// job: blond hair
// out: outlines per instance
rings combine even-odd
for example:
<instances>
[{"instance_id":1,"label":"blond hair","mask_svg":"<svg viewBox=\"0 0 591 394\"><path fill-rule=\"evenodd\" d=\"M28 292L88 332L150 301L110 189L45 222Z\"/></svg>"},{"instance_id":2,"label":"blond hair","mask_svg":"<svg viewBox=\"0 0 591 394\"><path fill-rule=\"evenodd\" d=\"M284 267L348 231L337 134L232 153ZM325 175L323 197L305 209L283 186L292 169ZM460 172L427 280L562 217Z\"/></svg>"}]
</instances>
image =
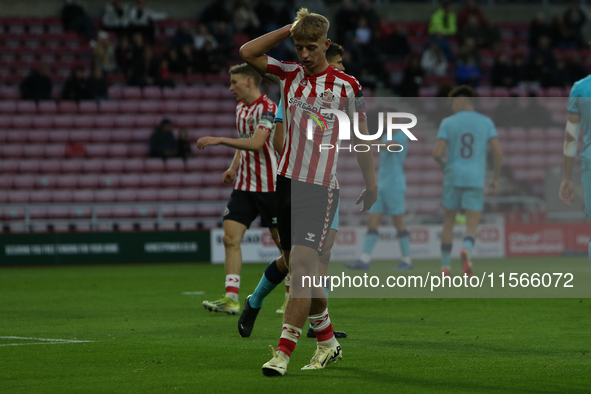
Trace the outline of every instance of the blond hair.
<instances>
[{"instance_id":1,"label":"blond hair","mask_svg":"<svg viewBox=\"0 0 591 394\"><path fill-rule=\"evenodd\" d=\"M327 36L330 24L327 18L317 13L312 13L306 8L301 8L297 13L295 21L290 30L292 36L296 41L315 42L327 38Z\"/></svg>"}]
</instances>

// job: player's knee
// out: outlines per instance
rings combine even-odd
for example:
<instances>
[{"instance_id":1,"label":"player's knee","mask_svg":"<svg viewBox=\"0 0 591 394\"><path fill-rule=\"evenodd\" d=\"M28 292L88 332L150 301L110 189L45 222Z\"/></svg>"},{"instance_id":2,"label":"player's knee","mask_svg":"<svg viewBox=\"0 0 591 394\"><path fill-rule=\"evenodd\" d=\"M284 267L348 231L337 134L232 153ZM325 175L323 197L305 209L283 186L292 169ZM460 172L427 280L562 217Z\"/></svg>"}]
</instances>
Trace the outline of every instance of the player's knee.
<instances>
[{"instance_id":1,"label":"player's knee","mask_svg":"<svg viewBox=\"0 0 591 394\"><path fill-rule=\"evenodd\" d=\"M240 246L240 241L241 241L238 237L226 234L225 233L222 239L225 248L236 248Z\"/></svg>"}]
</instances>

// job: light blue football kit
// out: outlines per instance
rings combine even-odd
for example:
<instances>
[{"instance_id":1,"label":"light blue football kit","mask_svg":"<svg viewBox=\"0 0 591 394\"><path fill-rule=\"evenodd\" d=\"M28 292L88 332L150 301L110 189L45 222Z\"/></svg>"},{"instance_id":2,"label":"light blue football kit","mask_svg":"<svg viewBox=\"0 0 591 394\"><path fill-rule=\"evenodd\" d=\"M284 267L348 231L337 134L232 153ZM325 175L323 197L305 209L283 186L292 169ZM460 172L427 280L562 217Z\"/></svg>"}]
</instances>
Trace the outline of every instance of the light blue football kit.
<instances>
[{"instance_id":1,"label":"light blue football kit","mask_svg":"<svg viewBox=\"0 0 591 394\"><path fill-rule=\"evenodd\" d=\"M582 181L585 203L585 212L587 217L591 218L591 113L589 112L591 109L591 75L573 84L567 107L569 113L580 115L582 133L582 137L584 145L580 153L582 170Z\"/></svg>"},{"instance_id":2,"label":"light blue football kit","mask_svg":"<svg viewBox=\"0 0 591 394\"><path fill-rule=\"evenodd\" d=\"M487 146L490 140L498 137L494 124L491 119L475 111L460 111L442 121L438 132L437 139L442 139L447 141L449 152L444 171L444 179L442 205L449 210L465 209L467 210L482 211L484 200L484 191L486 172Z\"/></svg>"}]
</instances>

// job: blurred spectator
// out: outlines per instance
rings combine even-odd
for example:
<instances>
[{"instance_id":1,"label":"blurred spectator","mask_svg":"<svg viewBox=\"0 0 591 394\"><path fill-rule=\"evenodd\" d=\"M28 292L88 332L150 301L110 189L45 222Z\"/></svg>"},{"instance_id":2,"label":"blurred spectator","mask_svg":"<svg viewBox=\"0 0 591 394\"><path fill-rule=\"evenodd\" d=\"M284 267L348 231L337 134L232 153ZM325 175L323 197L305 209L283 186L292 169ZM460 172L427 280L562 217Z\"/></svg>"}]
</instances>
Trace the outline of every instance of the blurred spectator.
<instances>
[{"instance_id":1,"label":"blurred spectator","mask_svg":"<svg viewBox=\"0 0 591 394\"><path fill-rule=\"evenodd\" d=\"M191 72L192 70L187 62L183 61L179 55L179 50L175 47L170 47L167 53L166 57L168 64L169 69L172 74L181 74L185 75ZM191 46L191 43L186 45Z\"/></svg>"},{"instance_id":2,"label":"blurred spectator","mask_svg":"<svg viewBox=\"0 0 591 394\"><path fill-rule=\"evenodd\" d=\"M334 18L336 25L336 36L337 42L346 42L347 37L347 33L355 29L357 25L357 14L354 8L353 3L349 0L345 0L342 5L337 11ZM293 23L293 19L289 22L289 23Z\"/></svg>"},{"instance_id":3,"label":"blurred spectator","mask_svg":"<svg viewBox=\"0 0 591 394\"><path fill-rule=\"evenodd\" d=\"M200 23L209 23L220 22L220 21L228 23L232 22L232 16L228 11L226 7L226 0L212 0L212 2L203 10L199 20Z\"/></svg>"},{"instance_id":4,"label":"blurred spectator","mask_svg":"<svg viewBox=\"0 0 591 394\"><path fill-rule=\"evenodd\" d=\"M178 152L177 142L173 134L173 127L172 123L168 118L164 118L154 131L150 138L150 157L155 157L164 159L176 156Z\"/></svg>"},{"instance_id":5,"label":"blurred spectator","mask_svg":"<svg viewBox=\"0 0 591 394\"><path fill-rule=\"evenodd\" d=\"M131 51L131 67L133 67L136 63L140 63L144 61L144 53L147 47L145 45L143 36L139 33L135 33L132 38Z\"/></svg>"},{"instance_id":6,"label":"blurred spectator","mask_svg":"<svg viewBox=\"0 0 591 394\"><path fill-rule=\"evenodd\" d=\"M496 48L499 43L500 43L501 39L501 34L500 29L497 23L493 19L489 18L488 24L485 28L485 37L484 48Z\"/></svg>"},{"instance_id":7,"label":"blurred spectator","mask_svg":"<svg viewBox=\"0 0 591 394\"><path fill-rule=\"evenodd\" d=\"M282 6L278 10L276 18L276 22L279 27L287 25L292 23L295 19L297 11L294 0L286 0L281 2Z\"/></svg>"},{"instance_id":8,"label":"blurred spectator","mask_svg":"<svg viewBox=\"0 0 591 394\"><path fill-rule=\"evenodd\" d=\"M133 33L138 32L142 34L144 38L152 44L154 41L154 22L157 21L166 19L167 14L163 12L158 12L146 7L146 0L136 0L135 5L130 8L129 13L129 18L131 30Z\"/></svg>"},{"instance_id":9,"label":"blurred spectator","mask_svg":"<svg viewBox=\"0 0 591 394\"><path fill-rule=\"evenodd\" d=\"M457 25L456 14L452 11L451 1L444 1L439 9L432 15L429 26L429 33L433 35L433 34L440 33L444 36L452 36L456 34L457 30Z\"/></svg>"},{"instance_id":10,"label":"blurred spectator","mask_svg":"<svg viewBox=\"0 0 591 394\"><path fill-rule=\"evenodd\" d=\"M509 57L506 53L502 52L497 57L491 71L491 78L492 86L499 87L506 87L508 88L516 86L514 75L514 71Z\"/></svg>"},{"instance_id":11,"label":"blurred spectator","mask_svg":"<svg viewBox=\"0 0 591 394\"><path fill-rule=\"evenodd\" d=\"M182 21L179 27L172 38L171 45L172 46L179 49L183 47L185 44L189 44L193 45L195 42L195 35L188 21Z\"/></svg>"},{"instance_id":12,"label":"blurred spectator","mask_svg":"<svg viewBox=\"0 0 591 394\"><path fill-rule=\"evenodd\" d=\"M279 27L275 22L276 18L276 14L273 6L269 0L259 0L254 8L254 11L257 17L261 24L262 32L265 33L271 31L268 26L272 25L273 29Z\"/></svg>"},{"instance_id":13,"label":"blurred spectator","mask_svg":"<svg viewBox=\"0 0 591 394\"><path fill-rule=\"evenodd\" d=\"M399 58L405 58L411 53L411 49L410 45L408 41L408 35L406 31L403 27L399 26L396 30L392 31L386 39L382 52L387 53Z\"/></svg>"},{"instance_id":14,"label":"blurred spectator","mask_svg":"<svg viewBox=\"0 0 591 394\"><path fill-rule=\"evenodd\" d=\"M453 59L452 51L451 46L449 42L445 36L442 33L438 32L437 34L431 35L429 39L428 45L429 47L432 42L435 42L445 55L448 61L452 61Z\"/></svg>"},{"instance_id":15,"label":"blurred spectator","mask_svg":"<svg viewBox=\"0 0 591 394\"><path fill-rule=\"evenodd\" d=\"M367 21L364 17L361 17L358 22L357 28L353 31L349 46L354 55L356 61L362 68L372 61L372 55L373 51L371 46L372 38L372 33L368 26Z\"/></svg>"},{"instance_id":16,"label":"blurred spectator","mask_svg":"<svg viewBox=\"0 0 591 394\"><path fill-rule=\"evenodd\" d=\"M477 65L480 66L481 60L480 52L477 47L476 42L473 38L468 37L460 48L459 51L459 57L471 56L474 60Z\"/></svg>"},{"instance_id":17,"label":"blurred spectator","mask_svg":"<svg viewBox=\"0 0 591 394\"><path fill-rule=\"evenodd\" d=\"M569 8L565 11L564 16L565 23L574 30L576 38L579 48L585 48L585 43L583 42L583 38L582 31L583 27L587 21L587 18L585 14L580 8L580 1L571 1Z\"/></svg>"},{"instance_id":18,"label":"blurred spectator","mask_svg":"<svg viewBox=\"0 0 591 394\"><path fill-rule=\"evenodd\" d=\"M378 25L379 18L372 4L371 0L362 0L359 6L357 13L358 18L364 18L367 20L367 24L372 27Z\"/></svg>"},{"instance_id":19,"label":"blurred spectator","mask_svg":"<svg viewBox=\"0 0 591 394\"><path fill-rule=\"evenodd\" d=\"M153 55L152 49L148 47L145 47L142 53L142 59L135 58L132 66L128 72L128 84L131 86L140 86L138 87L152 86L156 85L157 65Z\"/></svg>"},{"instance_id":20,"label":"blurred spectator","mask_svg":"<svg viewBox=\"0 0 591 394\"><path fill-rule=\"evenodd\" d=\"M118 40L118 44L115 51L115 56L117 65L120 70L127 76L128 71L132 64L133 60L133 49L131 45L127 36L121 36Z\"/></svg>"},{"instance_id":21,"label":"blurred spectator","mask_svg":"<svg viewBox=\"0 0 591 394\"><path fill-rule=\"evenodd\" d=\"M472 55L467 54L461 57L456 66L456 82L459 86L465 84L474 87L478 86L482 77L482 73L475 60Z\"/></svg>"},{"instance_id":22,"label":"blurred spectator","mask_svg":"<svg viewBox=\"0 0 591 394\"><path fill-rule=\"evenodd\" d=\"M455 88L454 84L450 81L443 81L438 84L437 89L436 97L448 97L450 92Z\"/></svg>"},{"instance_id":23,"label":"blurred spectator","mask_svg":"<svg viewBox=\"0 0 591 394\"><path fill-rule=\"evenodd\" d=\"M458 15L457 22L458 28L461 29L469 24L470 19L474 19L476 22L476 26L480 28L485 28L488 24L486 19L483 13L479 8L475 0L467 0L465 8L460 11Z\"/></svg>"},{"instance_id":24,"label":"blurred spectator","mask_svg":"<svg viewBox=\"0 0 591 394\"><path fill-rule=\"evenodd\" d=\"M212 33L213 35L213 42L217 42L217 48L220 52L230 54L233 50L235 46L233 38L232 27L228 24L224 22L217 22L213 27Z\"/></svg>"},{"instance_id":25,"label":"blurred spectator","mask_svg":"<svg viewBox=\"0 0 591 394\"><path fill-rule=\"evenodd\" d=\"M537 47L533 48L530 52L530 57L528 63L532 63L534 59L542 57L544 66L552 68L555 63L555 58L552 51L550 44L550 40L548 36L540 36L539 41Z\"/></svg>"},{"instance_id":26,"label":"blurred spectator","mask_svg":"<svg viewBox=\"0 0 591 394\"><path fill-rule=\"evenodd\" d=\"M550 36L550 27L547 22L543 13L539 12L531 23L529 31L529 46L532 48L537 47L542 36Z\"/></svg>"},{"instance_id":27,"label":"blurred spectator","mask_svg":"<svg viewBox=\"0 0 591 394\"><path fill-rule=\"evenodd\" d=\"M95 38L96 32L96 27L93 20L84 10L81 6L77 4L77 0L67 0L61 11L61 19L64 32L65 31L74 31L85 36L89 41Z\"/></svg>"},{"instance_id":28,"label":"blurred spectator","mask_svg":"<svg viewBox=\"0 0 591 394\"><path fill-rule=\"evenodd\" d=\"M196 50L201 50L205 44L208 40L216 49L217 45L217 42L213 36L210 33L206 25L200 24L198 28L198 32L195 36L194 43L193 43Z\"/></svg>"},{"instance_id":29,"label":"blurred spectator","mask_svg":"<svg viewBox=\"0 0 591 394\"><path fill-rule=\"evenodd\" d=\"M556 87L564 88L569 84L569 80L567 64L564 58L559 58L556 62L556 66L552 71L549 86Z\"/></svg>"},{"instance_id":30,"label":"blurred spectator","mask_svg":"<svg viewBox=\"0 0 591 394\"><path fill-rule=\"evenodd\" d=\"M512 68L514 81L516 85L520 85L527 80L527 67L524 56L519 55L514 57L513 62L513 66Z\"/></svg>"},{"instance_id":31,"label":"blurred spectator","mask_svg":"<svg viewBox=\"0 0 591 394\"><path fill-rule=\"evenodd\" d=\"M401 97L418 97L420 87L423 83L424 76L424 72L421 66L421 59L416 54L411 54L407 60L407 64L403 71L402 83L398 87L398 92Z\"/></svg>"},{"instance_id":32,"label":"blurred spectator","mask_svg":"<svg viewBox=\"0 0 591 394\"><path fill-rule=\"evenodd\" d=\"M25 100L33 100L37 101L44 100L51 100L52 87L52 83L48 75L49 74L49 70L46 64L43 63L32 69L30 74L22 81L19 87L22 99Z\"/></svg>"},{"instance_id":33,"label":"blurred spectator","mask_svg":"<svg viewBox=\"0 0 591 394\"><path fill-rule=\"evenodd\" d=\"M223 59L219 51L216 50L211 42L207 41L201 50L196 52L196 58L199 60L196 64L196 71L207 74L218 73L223 69L224 63Z\"/></svg>"},{"instance_id":34,"label":"blurred spectator","mask_svg":"<svg viewBox=\"0 0 591 394\"><path fill-rule=\"evenodd\" d=\"M232 12L233 22L237 32L246 34L252 38L260 34L261 31L260 26L260 22L257 16L248 3L244 0L235 0Z\"/></svg>"},{"instance_id":35,"label":"blurred spectator","mask_svg":"<svg viewBox=\"0 0 591 394\"><path fill-rule=\"evenodd\" d=\"M567 61L567 65L568 79L569 84L574 84L574 82L578 81L586 77L588 73L586 72L584 67L583 67L581 59L578 52L572 52L569 56Z\"/></svg>"},{"instance_id":36,"label":"blurred spectator","mask_svg":"<svg viewBox=\"0 0 591 394\"><path fill-rule=\"evenodd\" d=\"M177 156L181 157L184 159L193 156L191 147L191 143L189 138L187 128L180 128L178 136L178 142L177 140L178 145Z\"/></svg>"},{"instance_id":37,"label":"blurred spectator","mask_svg":"<svg viewBox=\"0 0 591 394\"><path fill-rule=\"evenodd\" d=\"M550 86L552 78L553 64L551 65L545 60L543 55L539 54L534 54L530 58L528 65L527 81L534 82L536 86L546 87Z\"/></svg>"},{"instance_id":38,"label":"blurred spectator","mask_svg":"<svg viewBox=\"0 0 591 394\"><path fill-rule=\"evenodd\" d=\"M468 19L464 25L459 31L459 37L462 43L468 39L472 39L475 41L477 48L483 48L487 46L488 33L486 25L482 26L479 23L477 17L472 15Z\"/></svg>"},{"instance_id":39,"label":"blurred spectator","mask_svg":"<svg viewBox=\"0 0 591 394\"><path fill-rule=\"evenodd\" d=\"M116 67L115 58L115 50L109 39L109 34L103 30L98 33L97 41L94 48L94 61L95 65L101 68L105 72L109 72L113 71Z\"/></svg>"},{"instance_id":40,"label":"blurred spectator","mask_svg":"<svg viewBox=\"0 0 591 394\"><path fill-rule=\"evenodd\" d=\"M130 7L119 0L112 0L107 5L106 3L102 19L103 27L107 30L115 32L119 36L123 34L127 34L130 22L129 17Z\"/></svg>"},{"instance_id":41,"label":"blurred spectator","mask_svg":"<svg viewBox=\"0 0 591 394\"><path fill-rule=\"evenodd\" d=\"M182 47L180 54L179 55L179 62L183 68L187 69L187 73L195 72L197 64L197 59L196 55L197 51L195 49L193 45L187 44Z\"/></svg>"},{"instance_id":42,"label":"blurred spectator","mask_svg":"<svg viewBox=\"0 0 591 394\"><path fill-rule=\"evenodd\" d=\"M428 48L423 52L421 59L421 66L427 75L446 76L448 64L444 54L435 42L432 42Z\"/></svg>"},{"instance_id":43,"label":"blurred spectator","mask_svg":"<svg viewBox=\"0 0 591 394\"><path fill-rule=\"evenodd\" d=\"M169 69L169 65L168 61L165 57L159 60L157 70L156 68L154 77L155 81L155 84L161 87L167 87L174 88L175 85L171 77L171 72Z\"/></svg>"},{"instance_id":44,"label":"blurred spectator","mask_svg":"<svg viewBox=\"0 0 591 394\"><path fill-rule=\"evenodd\" d=\"M88 98L94 100L109 100L108 91L108 83L104 75L103 70L99 67L95 67L91 75L88 79L86 84L88 93Z\"/></svg>"},{"instance_id":45,"label":"blurred spectator","mask_svg":"<svg viewBox=\"0 0 591 394\"><path fill-rule=\"evenodd\" d=\"M70 77L65 82L60 96L61 100L78 101L88 99L90 98L88 90L84 67L80 65L73 67Z\"/></svg>"},{"instance_id":46,"label":"blurred spectator","mask_svg":"<svg viewBox=\"0 0 591 394\"><path fill-rule=\"evenodd\" d=\"M550 36L552 41L553 47L564 49L573 49L578 48L579 44L576 32L573 26L566 24L562 15L558 15L553 17L553 18L550 30Z\"/></svg>"}]
</instances>

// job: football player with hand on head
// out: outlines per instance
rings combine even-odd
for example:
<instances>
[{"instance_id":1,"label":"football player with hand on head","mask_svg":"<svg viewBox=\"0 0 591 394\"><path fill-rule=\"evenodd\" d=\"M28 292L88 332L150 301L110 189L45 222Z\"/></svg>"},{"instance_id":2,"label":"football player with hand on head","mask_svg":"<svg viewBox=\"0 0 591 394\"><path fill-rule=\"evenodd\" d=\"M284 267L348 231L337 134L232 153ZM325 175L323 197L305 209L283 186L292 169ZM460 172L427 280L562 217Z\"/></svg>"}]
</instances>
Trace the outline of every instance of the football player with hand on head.
<instances>
[{"instance_id":1,"label":"football player with hand on head","mask_svg":"<svg viewBox=\"0 0 591 394\"><path fill-rule=\"evenodd\" d=\"M241 336L246 337L250 336L253 329L256 318L263 304L264 299L281 281L281 276L274 275L271 273L265 272L253 294L247 298L243 311L239 320L238 327ZM318 276L326 276L328 273L328 264L330 260L331 252L338 229L339 212L337 203L337 210L327 237L322 254L319 258L318 263ZM284 146L283 113L282 106L282 101L280 100L277 112L275 118L275 129L273 143L276 151L282 153ZM329 47L326 52L326 59L329 64L339 71L344 71L343 60L344 50L342 46L331 42ZM287 267L285 272L280 273L285 277L286 285L286 289L285 300L281 308L276 311L283 314L289 297L290 284ZM334 331L335 338L346 338L347 334L341 331ZM316 336L310 324L306 337L315 338ZM325 292L328 298L328 288L324 288Z\"/></svg>"},{"instance_id":2,"label":"football player with hand on head","mask_svg":"<svg viewBox=\"0 0 591 394\"><path fill-rule=\"evenodd\" d=\"M327 307L327 301L323 290L306 284L304 278L316 275L317 261L323 249L327 233L335 215L339 192L336 174L338 153L319 150L320 144L339 144L338 122L315 126L309 120L318 116L323 109L331 109L346 112L350 119L358 115L360 133L368 134L362 89L356 79L330 66L326 60L326 51L331 43L327 38L329 23L325 17L302 8L298 12L295 22L251 41L241 47L240 53L244 60L255 68L261 75L272 74L279 78L284 108L285 141L277 178L277 202L280 240L284 258L291 270L292 292L285 310L281 337L277 349L272 348L273 358L262 366L264 376L286 375L290 358L308 317L317 338L317 349L309 363L302 370L322 369L328 364L342 358L342 350L334 335ZM366 187L358 200L366 211L376 201L378 189L371 152L357 152L357 157ZM300 63L281 62L265 54L273 47L292 36ZM308 139L307 124L311 125L313 137ZM323 98L336 96L337 100L327 100ZM361 140L354 136L355 144Z\"/></svg>"},{"instance_id":3,"label":"football player with hand on head","mask_svg":"<svg viewBox=\"0 0 591 394\"><path fill-rule=\"evenodd\" d=\"M262 225L270 229L273 239L279 248L276 206L275 179L277 168L277 160L271 139L276 106L266 95L261 93L259 87L262 77L247 63L230 67L231 82L230 89L239 102L236 108L236 124L239 138L213 137L201 137L197 142L198 149L204 149L208 146L223 145L236 149L231 166L223 174L223 181L227 184L234 182L235 186L225 211L223 219L226 279L225 281L226 295L215 301L203 301L204 308L212 311L233 314L240 312L238 296L242 263L241 242L246 231L254 219L260 214ZM283 257L271 263L286 269Z\"/></svg>"}]
</instances>

